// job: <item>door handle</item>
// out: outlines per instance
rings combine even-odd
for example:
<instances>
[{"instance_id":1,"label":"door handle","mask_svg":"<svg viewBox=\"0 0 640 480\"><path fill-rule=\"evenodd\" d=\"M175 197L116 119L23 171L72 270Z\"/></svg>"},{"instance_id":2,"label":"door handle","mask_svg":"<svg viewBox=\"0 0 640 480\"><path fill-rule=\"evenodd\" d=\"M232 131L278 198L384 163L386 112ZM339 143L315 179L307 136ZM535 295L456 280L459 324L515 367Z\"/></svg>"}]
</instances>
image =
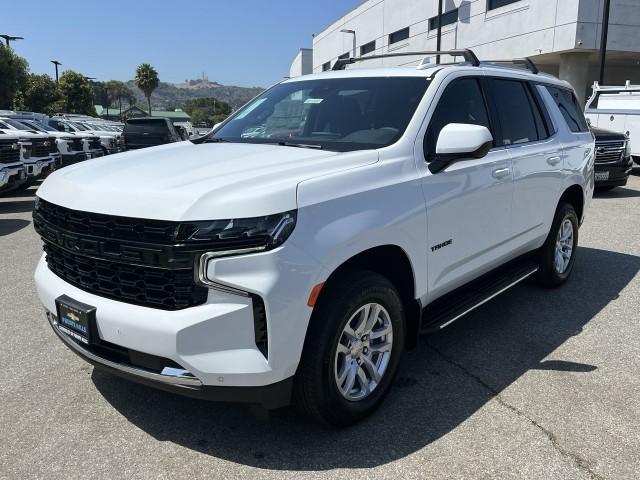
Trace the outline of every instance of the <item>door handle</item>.
<instances>
[{"instance_id":1,"label":"door handle","mask_svg":"<svg viewBox=\"0 0 640 480\"><path fill-rule=\"evenodd\" d=\"M501 179L510 175L510 168L500 168L492 171L492 176L497 179Z\"/></svg>"},{"instance_id":2,"label":"door handle","mask_svg":"<svg viewBox=\"0 0 640 480\"><path fill-rule=\"evenodd\" d=\"M551 157L547 159L547 163L552 166L554 166L558 164L560 162L561 158L562 157L556 156L555 157Z\"/></svg>"}]
</instances>

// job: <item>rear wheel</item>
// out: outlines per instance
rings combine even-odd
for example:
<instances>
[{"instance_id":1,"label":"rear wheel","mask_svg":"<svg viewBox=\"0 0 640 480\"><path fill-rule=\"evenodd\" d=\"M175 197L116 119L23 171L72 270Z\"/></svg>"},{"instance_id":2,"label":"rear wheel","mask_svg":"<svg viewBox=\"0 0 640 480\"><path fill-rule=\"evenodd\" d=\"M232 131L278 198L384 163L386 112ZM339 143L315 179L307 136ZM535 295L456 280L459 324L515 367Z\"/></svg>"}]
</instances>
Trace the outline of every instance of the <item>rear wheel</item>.
<instances>
[{"instance_id":1,"label":"rear wheel","mask_svg":"<svg viewBox=\"0 0 640 480\"><path fill-rule=\"evenodd\" d=\"M538 282L544 286L551 287L559 286L567 280L571 273L573 268L578 241L578 231L579 225L577 215L573 206L565 203L558 206L549 235L538 253L539 269L537 275Z\"/></svg>"},{"instance_id":2,"label":"rear wheel","mask_svg":"<svg viewBox=\"0 0 640 480\"><path fill-rule=\"evenodd\" d=\"M296 379L295 399L298 406L316 419L337 426L346 426L354 423L370 414L377 408L388 392L397 369L404 345L404 314L400 297L394 286L384 277L376 273L364 271L352 271L340 277L327 286L315 308L307 334L302 358Z\"/></svg>"}]
</instances>

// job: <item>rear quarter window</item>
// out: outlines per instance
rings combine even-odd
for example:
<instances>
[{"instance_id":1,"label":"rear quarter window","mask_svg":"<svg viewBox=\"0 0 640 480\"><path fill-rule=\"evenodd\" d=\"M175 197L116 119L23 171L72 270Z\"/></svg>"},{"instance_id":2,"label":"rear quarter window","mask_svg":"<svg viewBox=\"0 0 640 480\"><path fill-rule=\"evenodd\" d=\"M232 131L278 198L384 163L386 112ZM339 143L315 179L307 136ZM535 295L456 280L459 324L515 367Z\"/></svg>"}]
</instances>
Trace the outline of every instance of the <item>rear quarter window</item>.
<instances>
[{"instance_id":1,"label":"rear quarter window","mask_svg":"<svg viewBox=\"0 0 640 480\"><path fill-rule=\"evenodd\" d=\"M545 87L551 95L562 115L570 131L575 133L584 132L588 132L589 130L583 111L578 102L573 92L567 89L547 85Z\"/></svg>"}]
</instances>

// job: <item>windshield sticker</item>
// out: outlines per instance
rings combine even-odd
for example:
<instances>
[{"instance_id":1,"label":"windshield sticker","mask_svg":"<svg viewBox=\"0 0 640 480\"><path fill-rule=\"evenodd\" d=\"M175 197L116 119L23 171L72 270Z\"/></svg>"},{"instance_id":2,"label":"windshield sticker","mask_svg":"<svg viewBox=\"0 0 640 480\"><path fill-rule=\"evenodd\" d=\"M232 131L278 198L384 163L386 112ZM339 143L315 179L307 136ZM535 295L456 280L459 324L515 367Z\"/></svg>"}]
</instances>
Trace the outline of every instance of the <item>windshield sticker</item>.
<instances>
[{"instance_id":1,"label":"windshield sticker","mask_svg":"<svg viewBox=\"0 0 640 480\"><path fill-rule=\"evenodd\" d=\"M303 103L308 104L319 104L324 100L321 98L309 98Z\"/></svg>"}]
</instances>

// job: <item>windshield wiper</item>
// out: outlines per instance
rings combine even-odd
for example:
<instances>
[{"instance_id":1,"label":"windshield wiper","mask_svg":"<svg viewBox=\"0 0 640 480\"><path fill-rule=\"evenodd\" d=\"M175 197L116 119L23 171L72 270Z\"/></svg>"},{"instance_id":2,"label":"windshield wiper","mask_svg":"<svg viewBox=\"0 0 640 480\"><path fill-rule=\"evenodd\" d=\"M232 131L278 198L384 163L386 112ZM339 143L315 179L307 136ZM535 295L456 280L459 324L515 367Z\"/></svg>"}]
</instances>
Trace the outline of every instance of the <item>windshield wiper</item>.
<instances>
[{"instance_id":1,"label":"windshield wiper","mask_svg":"<svg viewBox=\"0 0 640 480\"><path fill-rule=\"evenodd\" d=\"M300 148L319 149L323 149L323 145L313 144L309 144L297 143L282 141L280 142L273 142L273 143L281 146L296 147Z\"/></svg>"},{"instance_id":2,"label":"windshield wiper","mask_svg":"<svg viewBox=\"0 0 640 480\"><path fill-rule=\"evenodd\" d=\"M229 142L231 141L220 138L210 137L211 138L206 138L206 139L201 142L203 143L224 143L222 142L231 143Z\"/></svg>"}]
</instances>

